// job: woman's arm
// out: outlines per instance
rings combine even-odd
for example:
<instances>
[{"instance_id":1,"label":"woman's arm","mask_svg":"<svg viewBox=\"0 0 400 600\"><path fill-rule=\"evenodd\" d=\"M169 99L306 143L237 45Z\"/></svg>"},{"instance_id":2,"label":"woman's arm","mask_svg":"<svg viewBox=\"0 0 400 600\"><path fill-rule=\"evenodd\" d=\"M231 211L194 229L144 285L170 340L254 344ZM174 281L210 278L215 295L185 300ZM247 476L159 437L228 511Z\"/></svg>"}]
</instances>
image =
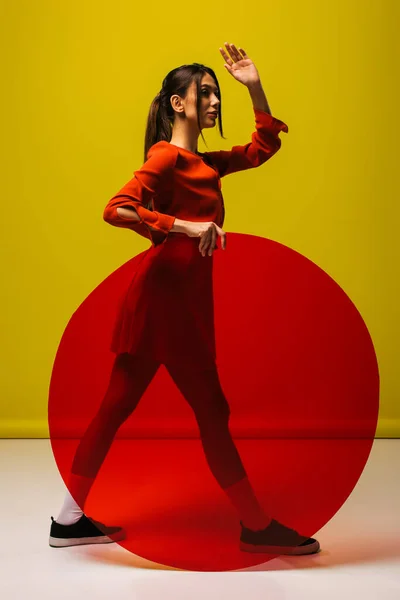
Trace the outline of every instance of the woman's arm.
<instances>
[{"instance_id":1,"label":"woman's arm","mask_svg":"<svg viewBox=\"0 0 400 600\"><path fill-rule=\"evenodd\" d=\"M116 210L117 214L123 219L131 220L138 222L141 220L135 208L131 207L117 207Z\"/></svg>"},{"instance_id":2,"label":"woman's arm","mask_svg":"<svg viewBox=\"0 0 400 600\"><path fill-rule=\"evenodd\" d=\"M255 130L251 137L251 142L244 145L233 146L230 150L223 150L204 153L216 168L220 177L243 170L259 166L268 160L277 153L281 146L280 131L288 133L288 126L282 121L274 117L268 112L260 109L253 106L255 121ZM256 97L260 98L260 89L254 89Z\"/></svg>"},{"instance_id":3,"label":"woman's arm","mask_svg":"<svg viewBox=\"0 0 400 600\"><path fill-rule=\"evenodd\" d=\"M253 109L260 110L265 112L271 115L271 111L264 91L260 79L258 82L250 83L247 87L249 91L252 101L253 105Z\"/></svg>"},{"instance_id":4,"label":"woman's arm","mask_svg":"<svg viewBox=\"0 0 400 600\"><path fill-rule=\"evenodd\" d=\"M117 207L117 212L120 217L124 219L136 222L140 222L140 218L135 209L130 207ZM175 218L173 225L170 231L177 232L186 233L187 229L187 221Z\"/></svg>"},{"instance_id":5,"label":"woman's arm","mask_svg":"<svg viewBox=\"0 0 400 600\"><path fill-rule=\"evenodd\" d=\"M118 193L110 199L105 208L103 214L104 220L110 224L118 227L135 228L135 222L146 225L149 230L154 229L167 234L171 229L176 218L170 215L147 209L146 205L150 204L154 196L169 185L177 155L177 149L170 144L156 146L149 154L148 159L139 170L134 172L134 177L124 185Z\"/></svg>"},{"instance_id":6,"label":"woman's arm","mask_svg":"<svg viewBox=\"0 0 400 600\"><path fill-rule=\"evenodd\" d=\"M248 88L252 100L255 117L256 130L252 135L252 142L242 146L235 146L229 151L209 152L205 153L217 169L220 177L242 170L259 166L270 158L279 150L281 143L279 136L280 131L289 132L286 124L272 116L267 99L263 90L259 74L254 63L242 48L238 48L233 44L225 43L225 50L220 48L221 54L225 61L224 66L235 79Z\"/></svg>"}]
</instances>

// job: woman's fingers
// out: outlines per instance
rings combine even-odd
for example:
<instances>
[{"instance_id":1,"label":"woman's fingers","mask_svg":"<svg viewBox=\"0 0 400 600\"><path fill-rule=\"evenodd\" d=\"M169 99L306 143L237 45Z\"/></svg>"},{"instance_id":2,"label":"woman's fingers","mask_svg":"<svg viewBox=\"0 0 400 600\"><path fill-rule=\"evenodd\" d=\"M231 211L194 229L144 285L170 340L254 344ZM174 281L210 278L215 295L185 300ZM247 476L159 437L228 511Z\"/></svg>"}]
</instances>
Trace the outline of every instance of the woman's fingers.
<instances>
[{"instance_id":1,"label":"woman's fingers","mask_svg":"<svg viewBox=\"0 0 400 600\"><path fill-rule=\"evenodd\" d=\"M215 248L216 244L216 240L217 234L216 227L213 227L212 230L210 244L208 252L208 253L211 257L213 251Z\"/></svg>"},{"instance_id":2,"label":"woman's fingers","mask_svg":"<svg viewBox=\"0 0 400 600\"><path fill-rule=\"evenodd\" d=\"M208 245L211 233L211 229L213 229L212 225L202 234L201 239L199 246L199 250L202 254L204 257Z\"/></svg>"},{"instance_id":3,"label":"woman's fingers","mask_svg":"<svg viewBox=\"0 0 400 600\"><path fill-rule=\"evenodd\" d=\"M226 232L221 229L221 228L217 226L217 232L218 234L221 238L221 245L223 250L227 249L226 248Z\"/></svg>"},{"instance_id":4,"label":"woman's fingers","mask_svg":"<svg viewBox=\"0 0 400 600\"><path fill-rule=\"evenodd\" d=\"M233 62L226 53L222 47L219 48L219 49L223 58L224 58L225 62L230 66L234 63Z\"/></svg>"},{"instance_id":5,"label":"woman's fingers","mask_svg":"<svg viewBox=\"0 0 400 600\"><path fill-rule=\"evenodd\" d=\"M226 248L226 233L219 227L215 223L211 223L213 224L201 235L201 239L199 245L199 250L204 257L208 250L208 253L210 256L217 246L217 236L221 236L221 241L222 249L225 250Z\"/></svg>"},{"instance_id":6,"label":"woman's fingers","mask_svg":"<svg viewBox=\"0 0 400 600\"><path fill-rule=\"evenodd\" d=\"M230 56L228 56L221 46L219 49L225 61L231 66L235 62L239 61L246 57L246 54L242 48L237 49L235 45L225 42L224 45Z\"/></svg>"},{"instance_id":7,"label":"woman's fingers","mask_svg":"<svg viewBox=\"0 0 400 600\"><path fill-rule=\"evenodd\" d=\"M208 254L210 254L210 249L212 254L213 244L213 240L216 232L215 225L213 224L208 231L208 235L204 249L204 253L203 255L204 257L208 250Z\"/></svg>"},{"instance_id":8,"label":"woman's fingers","mask_svg":"<svg viewBox=\"0 0 400 600\"><path fill-rule=\"evenodd\" d=\"M235 61L239 61L243 58L238 51L235 45L234 44L230 44L229 47L231 55Z\"/></svg>"}]
</instances>

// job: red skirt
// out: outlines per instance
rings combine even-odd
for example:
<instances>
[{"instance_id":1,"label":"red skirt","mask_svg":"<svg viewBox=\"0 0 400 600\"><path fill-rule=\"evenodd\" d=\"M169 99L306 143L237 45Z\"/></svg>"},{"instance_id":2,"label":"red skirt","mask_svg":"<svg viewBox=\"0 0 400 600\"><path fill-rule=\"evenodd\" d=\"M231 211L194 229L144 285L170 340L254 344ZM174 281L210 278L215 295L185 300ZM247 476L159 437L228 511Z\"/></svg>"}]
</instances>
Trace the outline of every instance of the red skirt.
<instances>
[{"instance_id":1,"label":"red skirt","mask_svg":"<svg viewBox=\"0 0 400 600\"><path fill-rule=\"evenodd\" d=\"M207 368L215 366L216 360L213 288L213 256L202 256L199 250L199 238L191 238L181 233L170 233L164 243L150 248L145 252L119 308L112 338L111 351L117 354L124 352L149 358L164 364L175 363L194 368Z\"/></svg>"}]
</instances>

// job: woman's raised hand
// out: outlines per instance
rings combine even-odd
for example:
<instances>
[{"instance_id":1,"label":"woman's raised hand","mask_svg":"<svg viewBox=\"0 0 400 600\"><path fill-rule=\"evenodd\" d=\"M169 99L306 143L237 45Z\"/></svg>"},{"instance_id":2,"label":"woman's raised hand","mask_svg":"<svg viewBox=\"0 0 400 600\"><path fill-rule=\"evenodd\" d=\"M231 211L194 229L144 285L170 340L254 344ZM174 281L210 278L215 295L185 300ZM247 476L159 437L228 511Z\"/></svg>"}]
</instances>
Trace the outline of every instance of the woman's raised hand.
<instances>
[{"instance_id":1,"label":"woman's raised hand","mask_svg":"<svg viewBox=\"0 0 400 600\"><path fill-rule=\"evenodd\" d=\"M225 49L229 52L230 58L222 47L219 48L221 54L225 61L224 66L235 79L247 86L260 82L260 78L257 70L252 60L247 55L243 48L239 47L237 50L236 45L225 42Z\"/></svg>"},{"instance_id":2,"label":"woman's raised hand","mask_svg":"<svg viewBox=\"0 0 400 600\"><path fill-rule=\"evenodd\" d=\"M199 250L204 257L208 251L208 255L212 255L213 250L215 250L217 237L220 236L221 240L222 249L226 249L226 233L218 226L213 222L195 222L187 221L185 225L185 233L190 237L200 237Z\"/></svg>"}]
</instances>

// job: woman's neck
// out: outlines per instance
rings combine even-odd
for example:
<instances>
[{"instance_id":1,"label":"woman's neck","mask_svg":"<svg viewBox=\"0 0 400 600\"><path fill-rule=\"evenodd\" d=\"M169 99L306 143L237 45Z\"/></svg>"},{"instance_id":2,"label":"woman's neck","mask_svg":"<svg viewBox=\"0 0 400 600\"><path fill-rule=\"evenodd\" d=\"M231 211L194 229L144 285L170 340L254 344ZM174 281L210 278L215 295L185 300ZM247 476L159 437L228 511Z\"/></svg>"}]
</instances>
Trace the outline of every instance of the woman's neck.
<instances>
[{"instance_id":1,"label":"woman's neck","mask_svg":"<svg viewBox=\"0 0 400 600\"><path fill-rule=\"evenodd\" d=\"M187 122L182 123L176 122L173 127L170 143L174 145L185 149L189 151L194 153L198 153L198 147L197 149L198 139L199 135L197 125L195 130L190 130L187 125Z\"/></svg>"}]
</instances>

